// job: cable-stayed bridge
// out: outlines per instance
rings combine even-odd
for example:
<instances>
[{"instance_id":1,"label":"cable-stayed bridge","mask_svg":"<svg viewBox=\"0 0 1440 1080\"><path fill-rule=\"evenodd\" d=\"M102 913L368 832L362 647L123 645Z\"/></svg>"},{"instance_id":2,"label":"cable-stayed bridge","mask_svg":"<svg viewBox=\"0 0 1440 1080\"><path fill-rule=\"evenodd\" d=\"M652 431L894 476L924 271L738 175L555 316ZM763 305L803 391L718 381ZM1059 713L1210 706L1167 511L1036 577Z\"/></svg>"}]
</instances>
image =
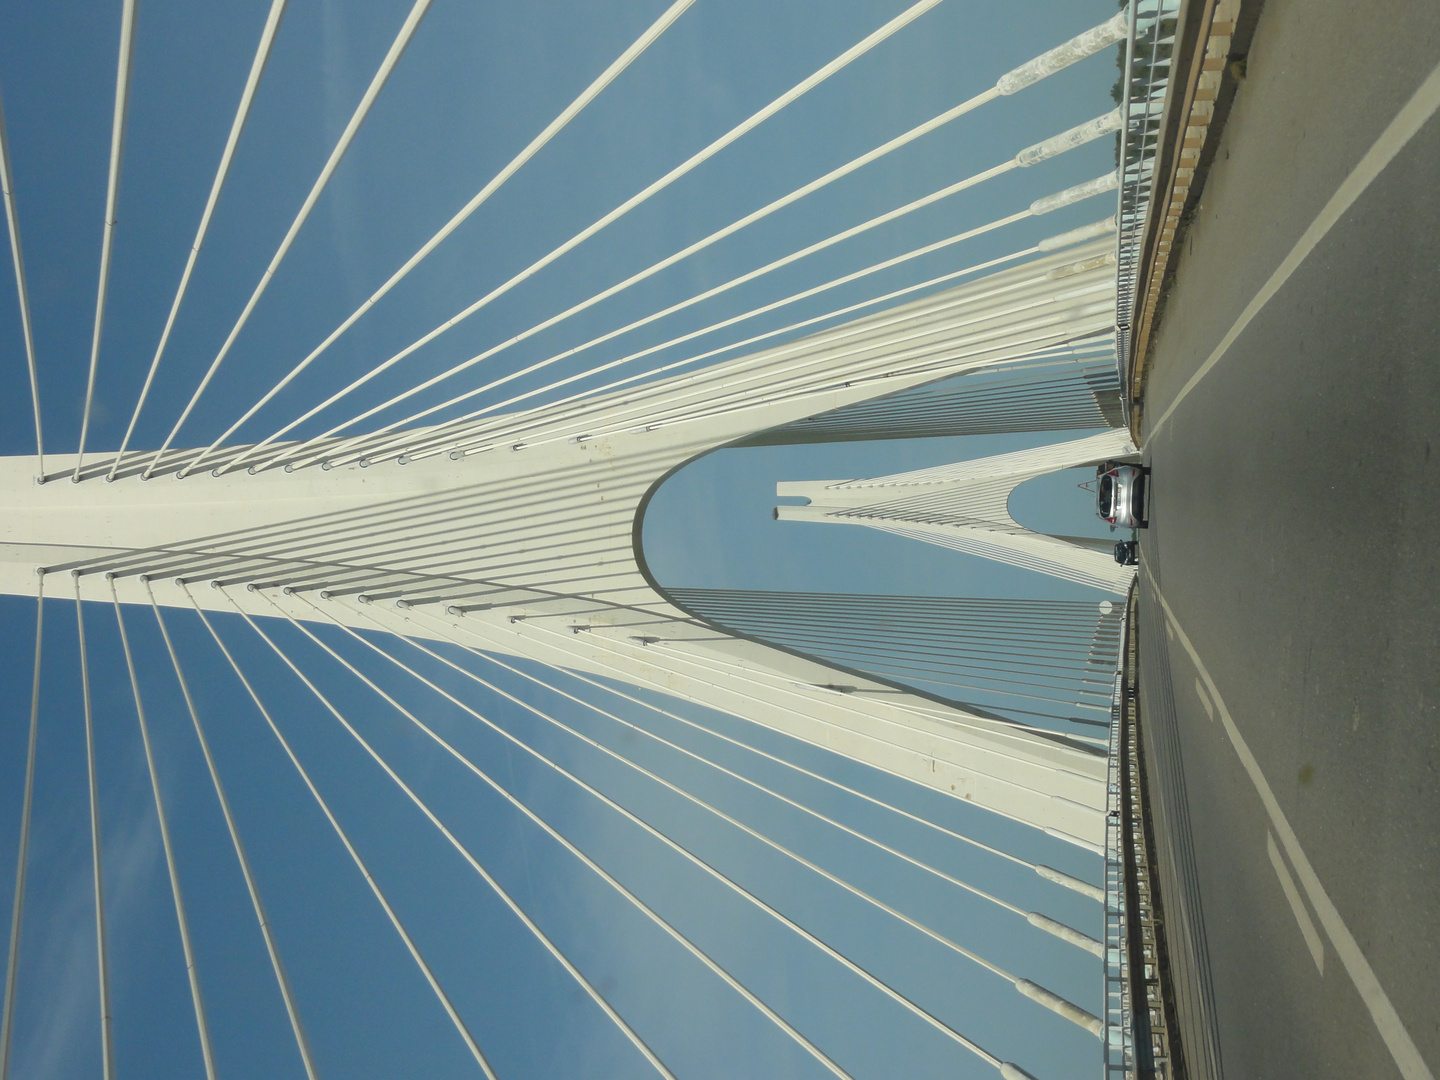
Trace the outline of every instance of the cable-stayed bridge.
<instances>
[{"instance_id":1,"label":"cable-stayed bridge","mask_svg":"<svg viewBox=\"0 0 1440 1080\"><path fill-rule=\"evenodd\" d=\"M807 498L805 506L781 505L773 511L777 519L861 524L1124 595L1133 579L1133 572L1114 563L1106 542L1038 533L1019 524L1008 511L1011 494L1022 482L1060 469L1094 465L1135 453L1128 431L1115 429L1079 440L884 477L835 481L779 482L777 495Z\"/></svg>"},{"instance_id":2,"label":"cable-stayed bridge","mask_svg":"<svg viewBox=\"0 0 1440 1080\"><path fill-rule=\"evenodd\" d=\"M674 3L320 343L197 437L228 357L429 14L429 0L411 6L283 238L212 357L197 364L166 351L286 15L281 0L269 8L200 222L123 434L102 449L97 408L137 34L135 3L122 4L99 283L74 449L45 445L45 358L26 272L23 161L4 149L4 185L36 452L1 459L0 594L37 600L0 1072L35 1070L48 988L32 959L58 939L89 955L87 1038L107 1079L144 1059L144 1038L183 1039L208 1077L224 1073L250 1010L268 1011L269 1053L297 1076L339 1070L355 1021L321 1004L323 963L294 976L306 919L276 917L274 895L305 876L309 848L281 858L232 793L252 781L224 752L242 722L275 741L264 752L308 816L304 833L367 899L370 933L391 950L388 971L445 1071L542 1076L548 1039L601 1075L955 1075L1041 1076L1135 1068L1119 832L1117 688L1127 570L1099 571L1096 552L1016 527L984 557L1034 569L1046 560L1020 548L1051 542L1050 573L1112 594L1092 601L810 594L682 588L651 573L643 528L652 497L700 456L733 446L1112 428L1082 446L1030 454L977 496L996 520L1018 480L1134 450L1119 425L1115 198L1131 180L1108 170L999 216L799 290L787 269L969 190L1092 144L1143 137L1155 110L1145 98L992 155L994 163L864 219L830 219L823 237L548 354L519 349L655 276L986 105L1021 93L1081 61L1164 33L1160 9L1123 12L1007 71L965 101L458 362L414 364L412 358L930 12L938 0L911 5L673 169L424 333L364 366L349 366L290 421L257 433L345 335L685 16L691 0ZM186 1024L136 1025L133 986L110 813L118 768L144 777L170 917L171 990L183 980ZM42 870L51 799L42 782L52 717L66 710L82 731L86 914L59 930L25 901ZM222 937L250 949L248 990L232 995L212 943L220 901L183 834L209 814L208 859L226 853L231 923ZM614 356L614 341L732 292L764 302ZM446 920L406 871L389 828L466 891ZM960 245L1072 208L1081 224L969 261ZM183 383L169 434L143 441L157 392ZM337 754L364 766L365 780L337 780ZM952 494L970 477L961 462L935 482ZM128 761L117 731L135 724Z\"/></svg>"}]
</instances>

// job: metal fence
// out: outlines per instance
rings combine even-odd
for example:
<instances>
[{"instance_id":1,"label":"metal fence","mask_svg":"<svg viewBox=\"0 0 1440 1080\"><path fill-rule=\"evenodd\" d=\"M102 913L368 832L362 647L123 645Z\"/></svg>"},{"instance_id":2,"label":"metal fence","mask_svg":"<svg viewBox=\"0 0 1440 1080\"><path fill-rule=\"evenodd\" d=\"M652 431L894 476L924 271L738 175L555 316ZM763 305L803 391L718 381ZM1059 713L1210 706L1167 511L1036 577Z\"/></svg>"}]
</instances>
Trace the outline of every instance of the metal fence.
<instances>
[{"instance_id":1,"label":"metal fence","mask_svg":"<svg viewBox=\"0 0 1440 1080\"><path fill-rule=\"evenodd\" d=\"M1131 652L1130 636L1132 623L1128 604L1120 628L1120 647L1117 658L1111 705L1105 853L1105 944L1104 966L1105 1036L1103 1042L1102 1080L1126 1080L1135 1075L1134 1018L1129 967L1128 917L1125 872L1125 788L1123 770L1127 757L1124 737L1125 675Z\"/></svg>"},{"instance_id":2,"label":"metal fence","mask_svg":"<svg viewBox=\"0 0 1440 1080\"><path fill-rule=\"evenodd\" d=\"M1169 86L1179 0L1130 0L1130 26L1121 109L1126 121L1120 132L1119 163L1120 178L1117 215L1117 356L1121 383L1126 383L1134 317L1138 301L1137 290L1143 256L1142 245L1153 194L1154 172L1161 132L1165 96Z\"/></svg>"}]
</instances>

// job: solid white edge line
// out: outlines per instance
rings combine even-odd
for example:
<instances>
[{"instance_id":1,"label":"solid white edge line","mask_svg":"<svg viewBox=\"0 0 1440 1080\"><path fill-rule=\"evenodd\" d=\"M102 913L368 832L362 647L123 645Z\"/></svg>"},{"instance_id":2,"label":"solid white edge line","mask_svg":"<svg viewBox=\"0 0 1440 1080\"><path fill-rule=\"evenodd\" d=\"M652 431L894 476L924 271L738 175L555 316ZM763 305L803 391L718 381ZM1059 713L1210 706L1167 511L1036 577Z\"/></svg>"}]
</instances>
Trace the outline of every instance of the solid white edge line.
<instances>
[{"instance_id":1,"label":"solid white edge line","mask_svg":"<svg viewBox=\"0 0 1440 1080\"><path fill-rule=\"evenodd\" d=\"M1237 727L1215 683L1154 580L1147 571L1150 586L1210 694L1235 751L1255 787L1314 910L1405 1080L1436 1080L1428 1067L1371 967L1318 878L1251 751ZM1440 93L1440 68L1432 79Z\"/></svg>"},{"instance_id":2,"label":"solid white edge line","mask_svg":"<svg viewBox=\"0 0 1440 1080\"><path fill-rule=\"evenodd\" d=\"M1185 384L1146 436L1143 445L1148 446L1183 400L1220 360L1253 319L1359 197L1440 106L1440 66L1436 66L1359 162L1211 353Z\"/></svg>"}]
</instances>

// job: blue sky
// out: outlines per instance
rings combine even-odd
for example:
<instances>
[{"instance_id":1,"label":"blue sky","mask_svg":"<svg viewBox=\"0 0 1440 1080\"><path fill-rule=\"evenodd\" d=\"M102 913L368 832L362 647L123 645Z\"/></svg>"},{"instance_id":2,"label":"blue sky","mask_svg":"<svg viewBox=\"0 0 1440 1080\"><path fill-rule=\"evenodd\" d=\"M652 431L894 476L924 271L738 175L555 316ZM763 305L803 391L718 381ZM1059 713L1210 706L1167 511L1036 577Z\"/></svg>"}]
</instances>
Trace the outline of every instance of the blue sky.
<instances>
[{"instance_id":1,"label":"blue sky","mask_svg":"<svg viewBox=\"0 0 1440 1080\"><path fill-rule=\"evenodd\" d=\"M661 5L527 5L524 18L506 5L439 4L435 4L181 442L207 442L330 330L538 131L657 15ZM350 377L421 334L595 219L902 9L900 4L707 5L699 2L614 84L240 437L265 435ZM363 405L532 324L990 85L998 74L1111 13L1108 5L1009 5L1002 11L944 3L684 179L430 346L356 399ZM117 446L164 321L267 6L151 3L140 14L112 278L91 442L99 450ZM58 5L12 11L1 50L6 101L52 445L74 448L88 354L104 195L118 19L106 6ZM136 443L158 446L234 321L409 6L396 3L351 6L297 1L287 15ZM1114 70L1109 52L1020 94L999 100L500 357L486 370L511 370L1009 157L1024 146L1105 111ZM1110 146L1103 141L965 193L577 359L577 366L629 351L1011 211L1112 167ZM1106 214L1101 199L1002 231L774 315L764 329L1021 247ZM5 433L23 451L26 428L23 368L6 367Z\"/></svg>"},{"instance_id":2,"label":"blue sky","mask_svg":"<svg viewBox=\"0 0 1440 1080\"><path fill-rule=\"evenodd\" d=\"M1011 598L1102 599L1098 590L870 529L772 519L776 480L830 480L884 475L1080 437L1090 432L1062 432L725 449L691 463L659 489L646 516L646 550L657 578L668 586L826 591ZM1094 515L1093 494L1078 485L1094 478L1093 470L1073 469L1038 477L1017 487L1010 506L1018 521L1036 531L1109 538L1108 527Z\"/></svg>"},{"instance_id":3,"label":"blue sky","mask_svg":"<svg viewBox=\"0 0 1440 1080\"><path fill-rule=\"evenodd\" d=\"M437 1L180 444L214 437L348 313L660 14L664 5ZM260 438L550 249L904 8L898 1L700 2L489 203L239 437ZM994 5L948 1L673 187L297 434L310 434L583 298L988 86L1011 66L1108 17L1109 2ZM182 611L168 617L238 816L324 1076L470 1076L479 1074L371 896L198 621ZM646 1066L498 901L239 619L216 620L502 1076L645 1076ZM817 1065L288 624L270 630L682 1077L819 1076ZM62 2L0 7L0 68L40 364L47 449L73 451L81 422L105 192L119 3ZM346 654L771 1001L858 1077L994 1075L744 905L739 905L587 795L338 632L321 632ZM142 2L110 290L89 446L114 450L158 340L268 4ZM160 444L252 289L410 3L292 0L135 447ZM769 521L775 480L881 474L1068 436L724 451L679 474L664 495L672 517L649 547L685 585L931 590L955 595L1085 595L876 533ZM1042 1079L1092 1068L1098 1046L1069 1025L1016 1011L1014 993L594 750L417 653L405 659ZM497 375L558 351L1008 157L1028 144L1110 109L1113 49L1014 98L1003 99L531 341L482 369ZM72 603L48 602L32 867L13 1076L89 1075L99 1070L83 740ZM193 1076L201 1069L153 807L112 611L88 607L120 1075ZM221 1072L227 1076L300 1076L299 1062L207 775L151 614L129 611ZM475 670L957 938L1098 1010L1099 972L1012 918L866 850L594 712L468 657ZM1026 206L1033 199L1090 178L1112 165L1107 142L986 185L561 365L564 375ZM612 711L974 882L1098 934L1098 911L1064 890L633 702L610 699ZM693 722L895 802L927 818L1093 878L1096 860L1043 836L732 718L667 703ZM0 597L0 884L9 895L21 791L35 603ZM760 320L734 338L1022 248L1112 208L1100 199L942 253ZM18 314L0 301L0 453L34 452ZM1037 481L1016 495L1024 523L1071 533L1094 528L1070 475ZM588 702L607 696L594 686L566 684Z\"/></svg>"}]
</instances>

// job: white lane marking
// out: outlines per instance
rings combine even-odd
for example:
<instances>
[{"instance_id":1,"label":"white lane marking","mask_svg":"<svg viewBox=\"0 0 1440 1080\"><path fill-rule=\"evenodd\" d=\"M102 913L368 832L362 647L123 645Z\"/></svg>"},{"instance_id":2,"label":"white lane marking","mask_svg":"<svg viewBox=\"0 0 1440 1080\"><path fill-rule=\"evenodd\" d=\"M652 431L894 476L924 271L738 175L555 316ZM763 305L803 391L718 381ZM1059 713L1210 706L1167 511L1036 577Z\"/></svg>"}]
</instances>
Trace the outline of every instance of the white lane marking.
<instances>
[{"instance_id":1,"label":"white lane marking","mask_svg":"<svg viewBox=\"0 0 1440 1080\"><path fill-rule=\"evenodd\" d=\"M1209 719L1213 722L1215 718L1215 710L1198 676L1194 684L1196 693L1205 709ZM1173 640L1173 631L1171 636Z\"/></svg>"},{"instance_id":2,"label":"white lane marking","mask_svg":"<svg viewBox=\"0 0 1440 1080\"><path fill-rule=\"evenodd\" d=\"M1185 397L1218 362L1263 307L1279 290L1303 261L1379 174L1440 106L1440 66L1437 66L1369 149L1205 361L1185 384L1151 429L1143 443L1147 447Z\"/></svg>"},{"instance_id":3,"label":"white lane marking","mask_svg":"<svg viewBox=\"0 0 1440 1080\"><path fill-rule=\"evenodd\" d=\"M1267 850L1270 860L1301 931L1303 937L1318 971L1323 977L1324 965L1324 948L1318 932L1305 907L1293 880L1276 845L1273 833L1267 832Z\"/></svg>"},{"instance_id":4,"label":"white lane marking","mask_svg":"<svg viewBox=\"0 0 1440 1080\"><path fill-rule=\"evenodd\" d=\"M1147 573L1149 584L1211 696L1234 749L1256 789L1305 892L1335 950L1405 1080L1435 1080L1373 970L1324 889L1254 757L1231 716L1211 676L1155 582Z\"/></svg>"}]
</instances>

